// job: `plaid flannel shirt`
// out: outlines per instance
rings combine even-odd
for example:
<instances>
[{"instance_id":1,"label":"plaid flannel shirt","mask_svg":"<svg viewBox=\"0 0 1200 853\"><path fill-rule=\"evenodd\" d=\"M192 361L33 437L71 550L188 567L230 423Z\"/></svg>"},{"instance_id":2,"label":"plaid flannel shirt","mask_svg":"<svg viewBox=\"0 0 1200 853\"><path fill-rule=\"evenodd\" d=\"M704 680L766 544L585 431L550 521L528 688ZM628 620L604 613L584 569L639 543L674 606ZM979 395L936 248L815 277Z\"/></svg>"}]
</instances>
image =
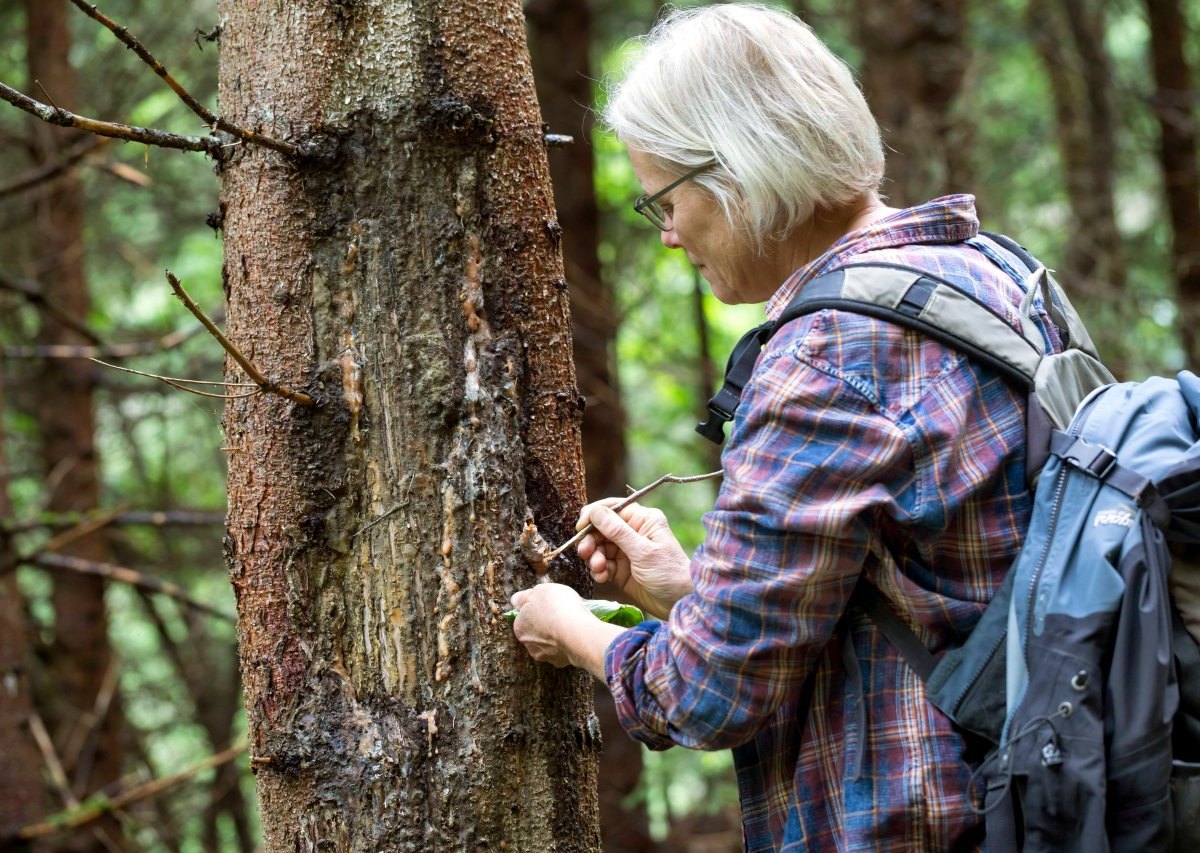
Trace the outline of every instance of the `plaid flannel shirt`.
<instances>
[{"instance_id":1,"label":"plaid flannel shirt","mask_svg":"<svg viewBox=\"0 0 1200 853\"><path fill-rule=\"evenodd\" d=\"M715 508L705 516L706 538L690 563L695 592L678 601L666 622L647 622L618 636L606 653L607 680L625 730L651 747L733 748L747 850L939 851L979 848L983 820L971 810L973 758L946 718L926 700L923 684L871 622L845 607L860 575L865 571L934 653L963 642L1017 554L1032 506L1024 475L1025 400L994 372L918 333L860 315L829 309L788 323L767 344L747 385L722 456L724 479ZM903 211L847 236L783 284L766 308L775 317L808 280L848 263L897 263L929 271L986 300L1017 328L1024 266L996 244L979 235L973 197L959 194ZM1057 349L1057 331L1039 311L1045 339ZM857 660L861 689L849 677L844 659ZM805 683L812 691L809 713L801 720Z\"/></svg>"}]
</instances>

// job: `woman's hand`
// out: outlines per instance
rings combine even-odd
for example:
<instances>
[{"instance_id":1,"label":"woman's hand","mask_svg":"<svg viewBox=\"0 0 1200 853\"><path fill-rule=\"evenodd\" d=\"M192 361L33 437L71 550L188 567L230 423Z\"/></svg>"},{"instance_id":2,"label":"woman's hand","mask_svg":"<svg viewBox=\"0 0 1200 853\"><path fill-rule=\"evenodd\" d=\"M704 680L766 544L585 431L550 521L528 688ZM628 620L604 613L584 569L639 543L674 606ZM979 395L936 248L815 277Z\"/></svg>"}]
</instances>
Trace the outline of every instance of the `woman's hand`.
<instances>
[{"instance_id":1,"label":"woman's hand","mask_svg":"<svg viewBox=\"0 0 1200 853\"><path fill-rule=\"evenodd\" d=\"M602 622L587 610L580 596L571 588L561 584L543 583L514 594L510 600L518 612L513 627L514 634L535 660L550 663L558 668L573 665L585 669L603 681L605 652L612 640L626 629Z\"/></svg>"},{"instance_id":2,"label":"woman's hand","mask_svg":"<svg viewBox=\"0 0 1200 853\"><path fill-rule=\"evenodd\" d=\"M580 541L576 549L597 582L612 581L644 610L661 619L665 619L676 601L692 591L688 557L672 533L663 512L633 503L616 513L610 508L621 500L610 498L583 507L576 529L580 529L590 522L596 529Z\"/></svg>"}]
</instances>

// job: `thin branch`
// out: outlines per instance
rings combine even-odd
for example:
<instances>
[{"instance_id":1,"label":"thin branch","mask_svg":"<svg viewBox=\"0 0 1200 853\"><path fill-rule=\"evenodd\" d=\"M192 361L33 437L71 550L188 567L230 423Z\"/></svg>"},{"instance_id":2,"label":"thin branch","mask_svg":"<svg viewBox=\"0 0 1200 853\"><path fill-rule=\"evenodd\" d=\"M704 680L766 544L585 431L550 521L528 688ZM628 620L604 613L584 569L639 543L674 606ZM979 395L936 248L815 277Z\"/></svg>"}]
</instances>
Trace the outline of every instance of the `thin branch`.
<instances>
[{"instance_id":1,"label":"thin branch","mask_svg":"<svg viewBox=\"0 0 1200 853\"><path fill-rule=\"evenodd\" d=\"M76 128L101 136L123 139L171 149L204 152L215 158L219 158L224 142L220 136L197 137L181 135L159 130L102 121L78 115L66 110L54 107L35 100L0 82L0 98L48 123L59 126Z\"/></svg>"},{"instance_id":2,"label":"thin branch","mask_svg":"<svg viewBox=\"0 0 1200 853\"><path fill-rule=\"evenodd\" d=\"M109 138L86 135L65 151L60 159L40 166L15 178L0 186L0 197L14 194L47 181L67 171L78 162L100 147L109 143Z\"/></svg>"},{"instance_id":3,"label":"thin branch","mask_svg":"<svg viewBox=\"0 0 1200 853\"><path fill-rule=\"evenodd\" d=\"M21 562L54 571L64 571L97 576L143 588L173 598L194 609L230 622L237 621L234 616L196 599L185 589L175 584L163 581L122 566L56 554L40 553L22 559Z\"/></svg>"},{"instance_id":4,"label":"thin branch","mask_svg":"<svg viewBox=\"0 0 1200 853\"><path fill-rule=\"evenodd\" d=\"M91 361L116 370L142 376L173 382L213 386L232 387L257 387L255 383L234 383L222 381L204 380L169 377L107 363L99 359L91 358Z\"/></svg>"},{"instance_id":5,"label":"thin branch","mask_svg":"<svg viewBox=\"0 0 1200 853\"><path fill-rule=\"evenodd\" d=\"M665 483L689 483L712 479L720 477L723 472L718 470L706 474L683 477L676 477L670 474L664 475L652 483L632 493L619 503L611 507L613 511L618 512L655 489ZM595 529L593 524L589 523L568 540L544 555L543 559L547 561L563 552L568 548L576 544Z\"/></svg>"},{"instance_id":6,"label":"thin branch","mask_svg":"<svg viewBox=\"0 0 1200 853\"><path fill-rule=\"evenodd\" d=\"M166 276L175 294L194 316L203 324L226 351L242 368L258 387L265 392L276 394L297 403L308 406L316 405L314 399L307 394L293 390L264 376L227 338L187 294L177 277L167 269Z\"/></svg>"},{"instance_id":7,"label":"thin branch","mask_svg":"<svg viewBox=\"0 0 1200 853\"><path fill-rule=\"evenodd\" d=\"M51 345L20 347L5 347L2 351L3 357L15 359L51 358L72 359L97 359L102 358L119 359L156 354L174 349L204 330L200 325L189 329L175 331L154 340L118 344L89 346ZM218 313L216 322L221 322L223 318L223 311Z\"/></svg>"},{"instance_id":8,"label":"thin branch","mask_svg":"<svg viewBox=\"0 0 1200 853\"><path fill-rule=\"evenodd\" d=\"M80 0L70 0L76 7L111 31L117 38L153 69L192 111L214 130L224 131L245 142L264 146L293 157L304 157L313 153L308 147L280 141L231 124L203 106L175 80L159 60L152 55L127 29L101 13L95 5L85 3Z\"/></svg>"},{"instance_id":9,"label":"thin branch","mask_svg":"<svg viewBox=\"0 0 1200 853\"><path fill-rule=\"evenodd\" d=\"M225 387L255 387L253 383L230 383L202 380L196 380L170 377L111 364L95 358L90 358L93 362L116 370L158 380L174 388L200 396L218 399L239 399L259 395L262 391L261 387L251 392L240 394L213 394L188 387L181 383L212 385L217 385Z\"/></svg>"},{"instance_id":10,"label":"thin branch","mask_svg":"<svg viewBox=\"0 0 1200 853\"><path fill-rule=\"evenodd\" d=\"M129 525L164 526L197 526L220 525L224 523L224 513L193 510L172 510L168 511L134 511L122 512L108 523L114 526ZM59 514L48 514L39 519L19 520L12 518L0 518L0 533L19 534L46 528L52 529L73 527L91 519L104 517L108 512L85 514L73 513Z\"/></svg>"},{"instance_id":11,"label":"thin branch","mask_svg":"<svg viewBox=\"0 0 1200 853\"><path fill-rule=\"evenodd\" d=\"M108 526L123 512L128 508L125 504L114 509L105 511L81 521L74 526L52 537L40 546L40 550L47 552L56 552L75 541Z\"/></svg>"},{"instance_id":12,"label":"thin branch","mask_svg":"<svg viewBox=\"0 0 1200 853\"><path fill-rule=\"evenodd\" d=\"M189 780L205 770L220 766L240 756L247 748L247 743L243 740L180 773L142 784L111 797L98 797L81 804L80 808L53 815L47 821L22 827L17 832L17 837L24 839L40 838L79 828L98 819L111 812L156 795Z\"/></svg>"},{"instance_id":13,"label":"thin branch","mask_svg":"<svg viewBox=\"0 0 1200 853\"><path fill-rule=\"evenodd\" d=\"M41 287L35 282L0 273L0 288L20 294L30 303L38 307L65 327L79 334L95 345L102 345L102 341L95 332L90 329L82 319L76 317L52 299L46 296Z\"/></svg>"},{"instance_id":14,"label":"thin branch","mask_svg":"<svg viewBox=\"0 0 1200 853\"><path fill-rule=\"evenodd\" d=\"M570 135L545 133L543 138L547 147L564 147L574 143L574 137Z\"/></svg>"},{"instance_id":15,"label":"thin branch","mask_svg":"<svg viewBox=\"0 0 1200 853\"><path fill-rule=\"evenodd\" d=\"M75 808L80 804L72 790L61 761L50 737L40 716L34 710L28 718L27 722L36 744L41 753L53 784L67 808Z\"/></svg>"}]
</instances>

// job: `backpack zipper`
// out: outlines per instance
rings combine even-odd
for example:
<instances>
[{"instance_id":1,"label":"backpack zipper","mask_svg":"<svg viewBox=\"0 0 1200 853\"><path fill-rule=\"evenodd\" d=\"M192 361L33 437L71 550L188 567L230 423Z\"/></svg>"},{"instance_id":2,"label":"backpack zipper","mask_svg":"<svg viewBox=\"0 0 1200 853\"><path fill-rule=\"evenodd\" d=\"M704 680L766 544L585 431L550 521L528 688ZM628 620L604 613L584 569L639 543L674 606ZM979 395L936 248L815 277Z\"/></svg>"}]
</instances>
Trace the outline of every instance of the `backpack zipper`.
<instances>
[{"instance_id":1,"label":"backpack zipper","mask_svg":"<svg viewBox=\"0 0 1200 853\"><path fill-rule=\"evenodd\" d=\"M1067 463L1063 463L1057 473L1053 501L1053 507L1042 551L1035 566L1029 586L1026 622L1022 644L1027 672L1029 671L1030 658L1029 647L1031 642L1036 590L1050 551L1062 507L1062 496L1066 486ZM1093 391L1084 401L1068 425L1067 434L1073 437L1078 438L1091 410L1100 396ZM1022 701L1007 716L1001 736L1001 744L1007 743L1012 723L1024 699L1022 695Z\"/></svg>"}]
</instances>

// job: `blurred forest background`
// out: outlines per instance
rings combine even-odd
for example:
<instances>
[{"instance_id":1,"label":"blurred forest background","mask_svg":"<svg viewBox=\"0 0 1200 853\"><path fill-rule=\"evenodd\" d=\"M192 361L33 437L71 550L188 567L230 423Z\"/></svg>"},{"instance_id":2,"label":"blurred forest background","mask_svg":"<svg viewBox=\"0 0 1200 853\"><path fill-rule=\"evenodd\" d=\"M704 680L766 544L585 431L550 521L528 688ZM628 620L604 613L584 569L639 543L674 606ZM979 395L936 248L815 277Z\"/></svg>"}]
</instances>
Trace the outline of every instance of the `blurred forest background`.
<instances>
[{"instance_id":1,"label":"blurred forest background","mask_svg":"<svg viewBox=\"0 0 1200 853\"><path fill-rule=\"evenodd\" d=\"M258 835L253 783L238 741L245 728L238 684L233 600L222 554L225 472L219 400L186 394L152 379L97 365L87 356L153 374L218 380L223 352L173 297L162 272L169 267L219 322L223 300L217 182L205 157L62 131L0 103L0 646L0 687L32 683L32 708L0 698L0 801L45 788L52 811L80 826L41 825L50 850L254 850ZM890 145L887 196L899 207L951 192L974 192L984 226L1014 236L1058 272L1115 373L1124 379L1200 365L1200 188L1197 176L1196 124L1200 5L1188 0L816 0L786 4L856 68ZM527 20L544 122L576 143L550 150L572 306L580 387L588 399L584 438L589 494L616 495L668 472L683 476L718 468L715 452L691 430L734 340L760 317L760 308L720 306L691 268L630 207L640 191L619 144L593 129L588 107L604 96L598 81L621 68L628 38L646 32L661 8L648 0L527 0ZM62 0L0 0L0 81L35 98L86 115L193 135L205 132L194 115L108 31ZM607 722L601 814L607 851L738 850L740 835L730 762L726 754L644 753ZM203 104L216 104L216 0L104 0L102 11L127 26ZM648 501L665 509L686 545L695 546L715 488L706 483L660 489Z\"/></svg>"}]
</instances>

